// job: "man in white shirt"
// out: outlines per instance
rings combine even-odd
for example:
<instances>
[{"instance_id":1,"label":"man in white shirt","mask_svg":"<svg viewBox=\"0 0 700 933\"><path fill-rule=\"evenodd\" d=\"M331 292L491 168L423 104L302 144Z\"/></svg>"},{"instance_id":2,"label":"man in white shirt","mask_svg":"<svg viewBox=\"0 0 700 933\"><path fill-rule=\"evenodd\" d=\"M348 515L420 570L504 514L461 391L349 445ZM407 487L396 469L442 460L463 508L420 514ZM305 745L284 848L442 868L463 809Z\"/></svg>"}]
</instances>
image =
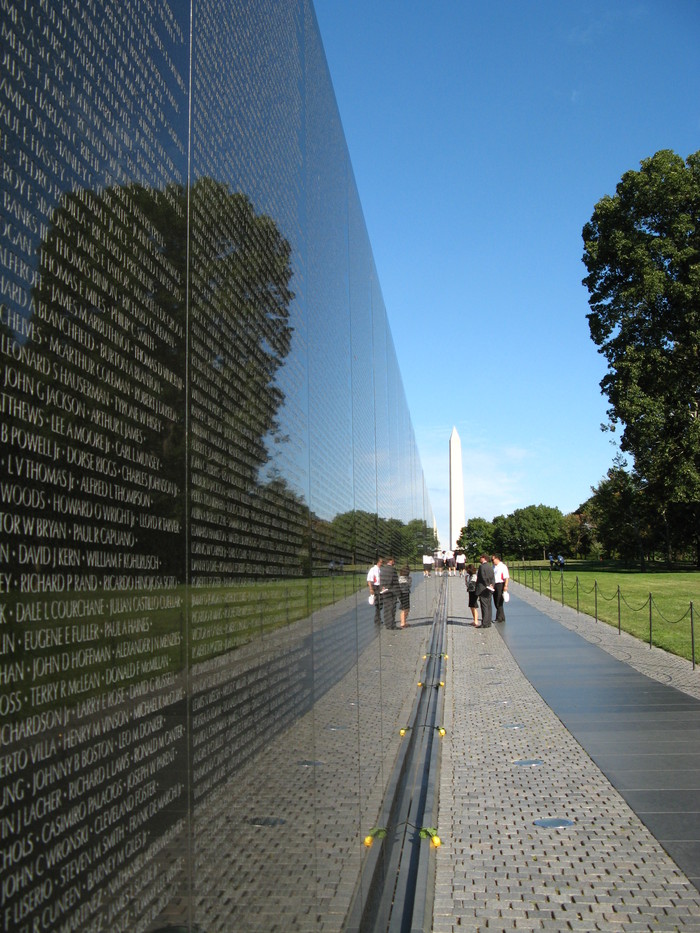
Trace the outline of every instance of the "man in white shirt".
<instances>
[{"instance_id":1,"label":"man in white shirt","mask_svg":"<svg viewBox=\"0 0 700 933\"><path fill-rule=\"evenodd\" d=\"M379 556L375 565L371 567L367 575L367 582L370 593L374 598L374 608L375 612L374 617L375 624L381 625L381 615L380 578L380 568L384 560Z\"/></svg>"},{"instance_id":2,"label":"man in white shirt","mask_svg":"<svg viewBox=\"0 0 700 933\"><path fill-rule=\"evenodd\" d=\"M495 622L505 622L504 605L504 593L508 591L509 573L507 566L500 559L497 555L493 555L492 560L495 582L494 600L496 611Z\"/></svg>"}]
</instances>

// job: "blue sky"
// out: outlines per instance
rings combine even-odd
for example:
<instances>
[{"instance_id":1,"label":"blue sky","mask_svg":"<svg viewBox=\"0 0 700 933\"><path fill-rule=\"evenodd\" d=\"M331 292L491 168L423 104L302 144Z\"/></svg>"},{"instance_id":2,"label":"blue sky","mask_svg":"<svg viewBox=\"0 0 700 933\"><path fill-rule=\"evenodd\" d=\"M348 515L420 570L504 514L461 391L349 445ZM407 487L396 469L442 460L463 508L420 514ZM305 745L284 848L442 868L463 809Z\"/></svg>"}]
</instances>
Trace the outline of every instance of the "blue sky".
<instances>
[{"instance_id":1,"label":"blue sky","mask_svg":"<svg viewBox=\"0 0 700 933\"><path fill-rule=\"evenodd\" d=\"M606 402L598 388L606 366L589 337L581 232L599 198L613 192L623 173L664 147L684 157L700 148L700 2L696 0L613 0L572 3L532 0L315 0L315 7L379 275L432 504L443 545L448 537L448 443L453 424L460 434L463 450L466 516L488 518L539 502L572 512L605 475L617 450L599 426L606 421Z\"/></svg>"}]
</instances>

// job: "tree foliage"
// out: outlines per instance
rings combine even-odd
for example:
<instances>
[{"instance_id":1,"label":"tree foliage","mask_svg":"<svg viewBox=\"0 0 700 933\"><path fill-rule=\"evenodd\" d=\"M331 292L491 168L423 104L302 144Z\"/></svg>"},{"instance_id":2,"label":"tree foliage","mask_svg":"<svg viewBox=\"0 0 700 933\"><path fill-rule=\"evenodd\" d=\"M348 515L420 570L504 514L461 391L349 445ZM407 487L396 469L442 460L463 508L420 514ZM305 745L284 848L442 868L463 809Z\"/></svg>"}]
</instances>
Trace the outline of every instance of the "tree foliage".
<instances>
[{"instance_id":1,"label":"tree foliage","mask_svg":"<svg viewBox=\"0 0 700 933\"><path fill-rule=\"evenodd\" d=\"M565 540L565 530L563 516L559 509L541 505L532 505L516 510L508 516L499 516L494 519L494 542L496 550L518 556L523 559L541 557L546 550L561 550Z\"/></svg>"},{"instance_id":2,"label":"tree foliage","mask_svg":"<svg viewBox=\"0 0 700 933\"><path fill-rule=\"evenodd\" d=\"M463 549L468 557L474 561L481 553L490 553L493 549L493 524L479 516L468 520L467 525L462 528L457 543L458 548Z\"/></svg>"},{"instance_id":3,"label":"tree foliage","mask_svg":"<svg viewBox=\"0 0 700 933\"><path fill-rule=\"evenodd\" d=\"M587 505L595 527L597 539L601 546L606 557L618 557L623 560L639 560L643 562L645 532L646 528L642 517L645 511L643 486L638 476L627 471L622 457L618 457L606 476L593 490L593 495Z\"/></svg>"},{"instance_id":4,"label":"tree foliage","mask_svg":"<svg viewBox=\"0 0 700 933\"><path fill-rule=\"evenodd\" d=\"M546 549L558 550L562 549L566 540L566 530L563 516L559 509L541 505L531 505L505 516L498 516L491 522L481 518L471 518L462 530L457 543L472 560L482 553L489 554L495 552L503 555L516 556L522 559L541 557Z\"/></svg>"},{"instance_id":5,"label":"tree foliage","mask_svg":"<svg viewBox=\"0 0 700 933\"><path fill-rule=\"evenodd\" d=\"M667 149L642 162L640 171L629 171L622 177L614 196L605 196L596 204L591 220L583 227L584 261L589 275L583 280L590 293L588 319L591 337L608 362L608 371L600 384L609 402L609 429L622 428L620 447L634 457L634 472L644 485L647 499L655 501L666 523L672 515L685 525L700 499L700 151L683 160Z\"/></svg>"},{"instance_id":6,"label":"tree foliage","mask_svg":"<svg viewBox=\"0 0 700 933\"><path fill-rule=\"evenodd\" d=\"M580 507L577 511L564 515L563 519L565 539L564 550L569 555L582 558L592 554L596 549L596 541L594 531L590 516L584 507Z\"/></svg>"}]
</instances>

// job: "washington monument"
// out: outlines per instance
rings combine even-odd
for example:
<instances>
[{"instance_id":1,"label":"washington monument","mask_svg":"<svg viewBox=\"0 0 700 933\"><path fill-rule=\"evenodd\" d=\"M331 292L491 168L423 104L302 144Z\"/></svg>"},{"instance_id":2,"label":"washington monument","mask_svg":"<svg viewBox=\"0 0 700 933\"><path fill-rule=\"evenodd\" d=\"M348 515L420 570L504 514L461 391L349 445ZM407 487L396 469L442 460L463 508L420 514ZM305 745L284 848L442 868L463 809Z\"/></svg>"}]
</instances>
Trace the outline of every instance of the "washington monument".
<instances>
[{"instance_id":1,"label":"washington monument","mask_svg":"<svg viewBox=\"0 0 700 933\"><path fill-rule=\"evenodd\" d=\"M463 478L461 442L456 427L454 427L449 442L449 459L450 479L449 484L450 506L450 549L454 550L462 528L465 524L464 485Z\"/></svg>"}]
</instances>

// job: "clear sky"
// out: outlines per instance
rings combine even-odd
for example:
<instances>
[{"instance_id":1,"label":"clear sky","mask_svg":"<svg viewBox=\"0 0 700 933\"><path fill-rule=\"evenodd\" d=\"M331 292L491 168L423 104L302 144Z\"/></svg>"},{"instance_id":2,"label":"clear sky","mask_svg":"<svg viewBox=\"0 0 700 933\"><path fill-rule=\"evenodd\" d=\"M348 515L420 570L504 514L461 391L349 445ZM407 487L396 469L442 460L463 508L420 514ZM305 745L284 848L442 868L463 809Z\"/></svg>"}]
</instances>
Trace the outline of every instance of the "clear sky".
<instances>
[{"instance_id":1,"label":"clear sky","mask_svg":"<svg viewBox=\"0 0 700 933\"><path fill-rule=\"evenodd\" d=\"M385 301L432 504L444 546L449 535L448 444L453 425L459 431L463 451L466 517L491 518L534 503L558 507L565 513L575 510L605 475L617 450L601 429L608 407L598 388L606 366L589 337L581 232L601 196L613 193L623 173L661 149L670 148L683 157L700 149L700 0L325 0L314 2Z\"/></svg>"}]
</instances>

